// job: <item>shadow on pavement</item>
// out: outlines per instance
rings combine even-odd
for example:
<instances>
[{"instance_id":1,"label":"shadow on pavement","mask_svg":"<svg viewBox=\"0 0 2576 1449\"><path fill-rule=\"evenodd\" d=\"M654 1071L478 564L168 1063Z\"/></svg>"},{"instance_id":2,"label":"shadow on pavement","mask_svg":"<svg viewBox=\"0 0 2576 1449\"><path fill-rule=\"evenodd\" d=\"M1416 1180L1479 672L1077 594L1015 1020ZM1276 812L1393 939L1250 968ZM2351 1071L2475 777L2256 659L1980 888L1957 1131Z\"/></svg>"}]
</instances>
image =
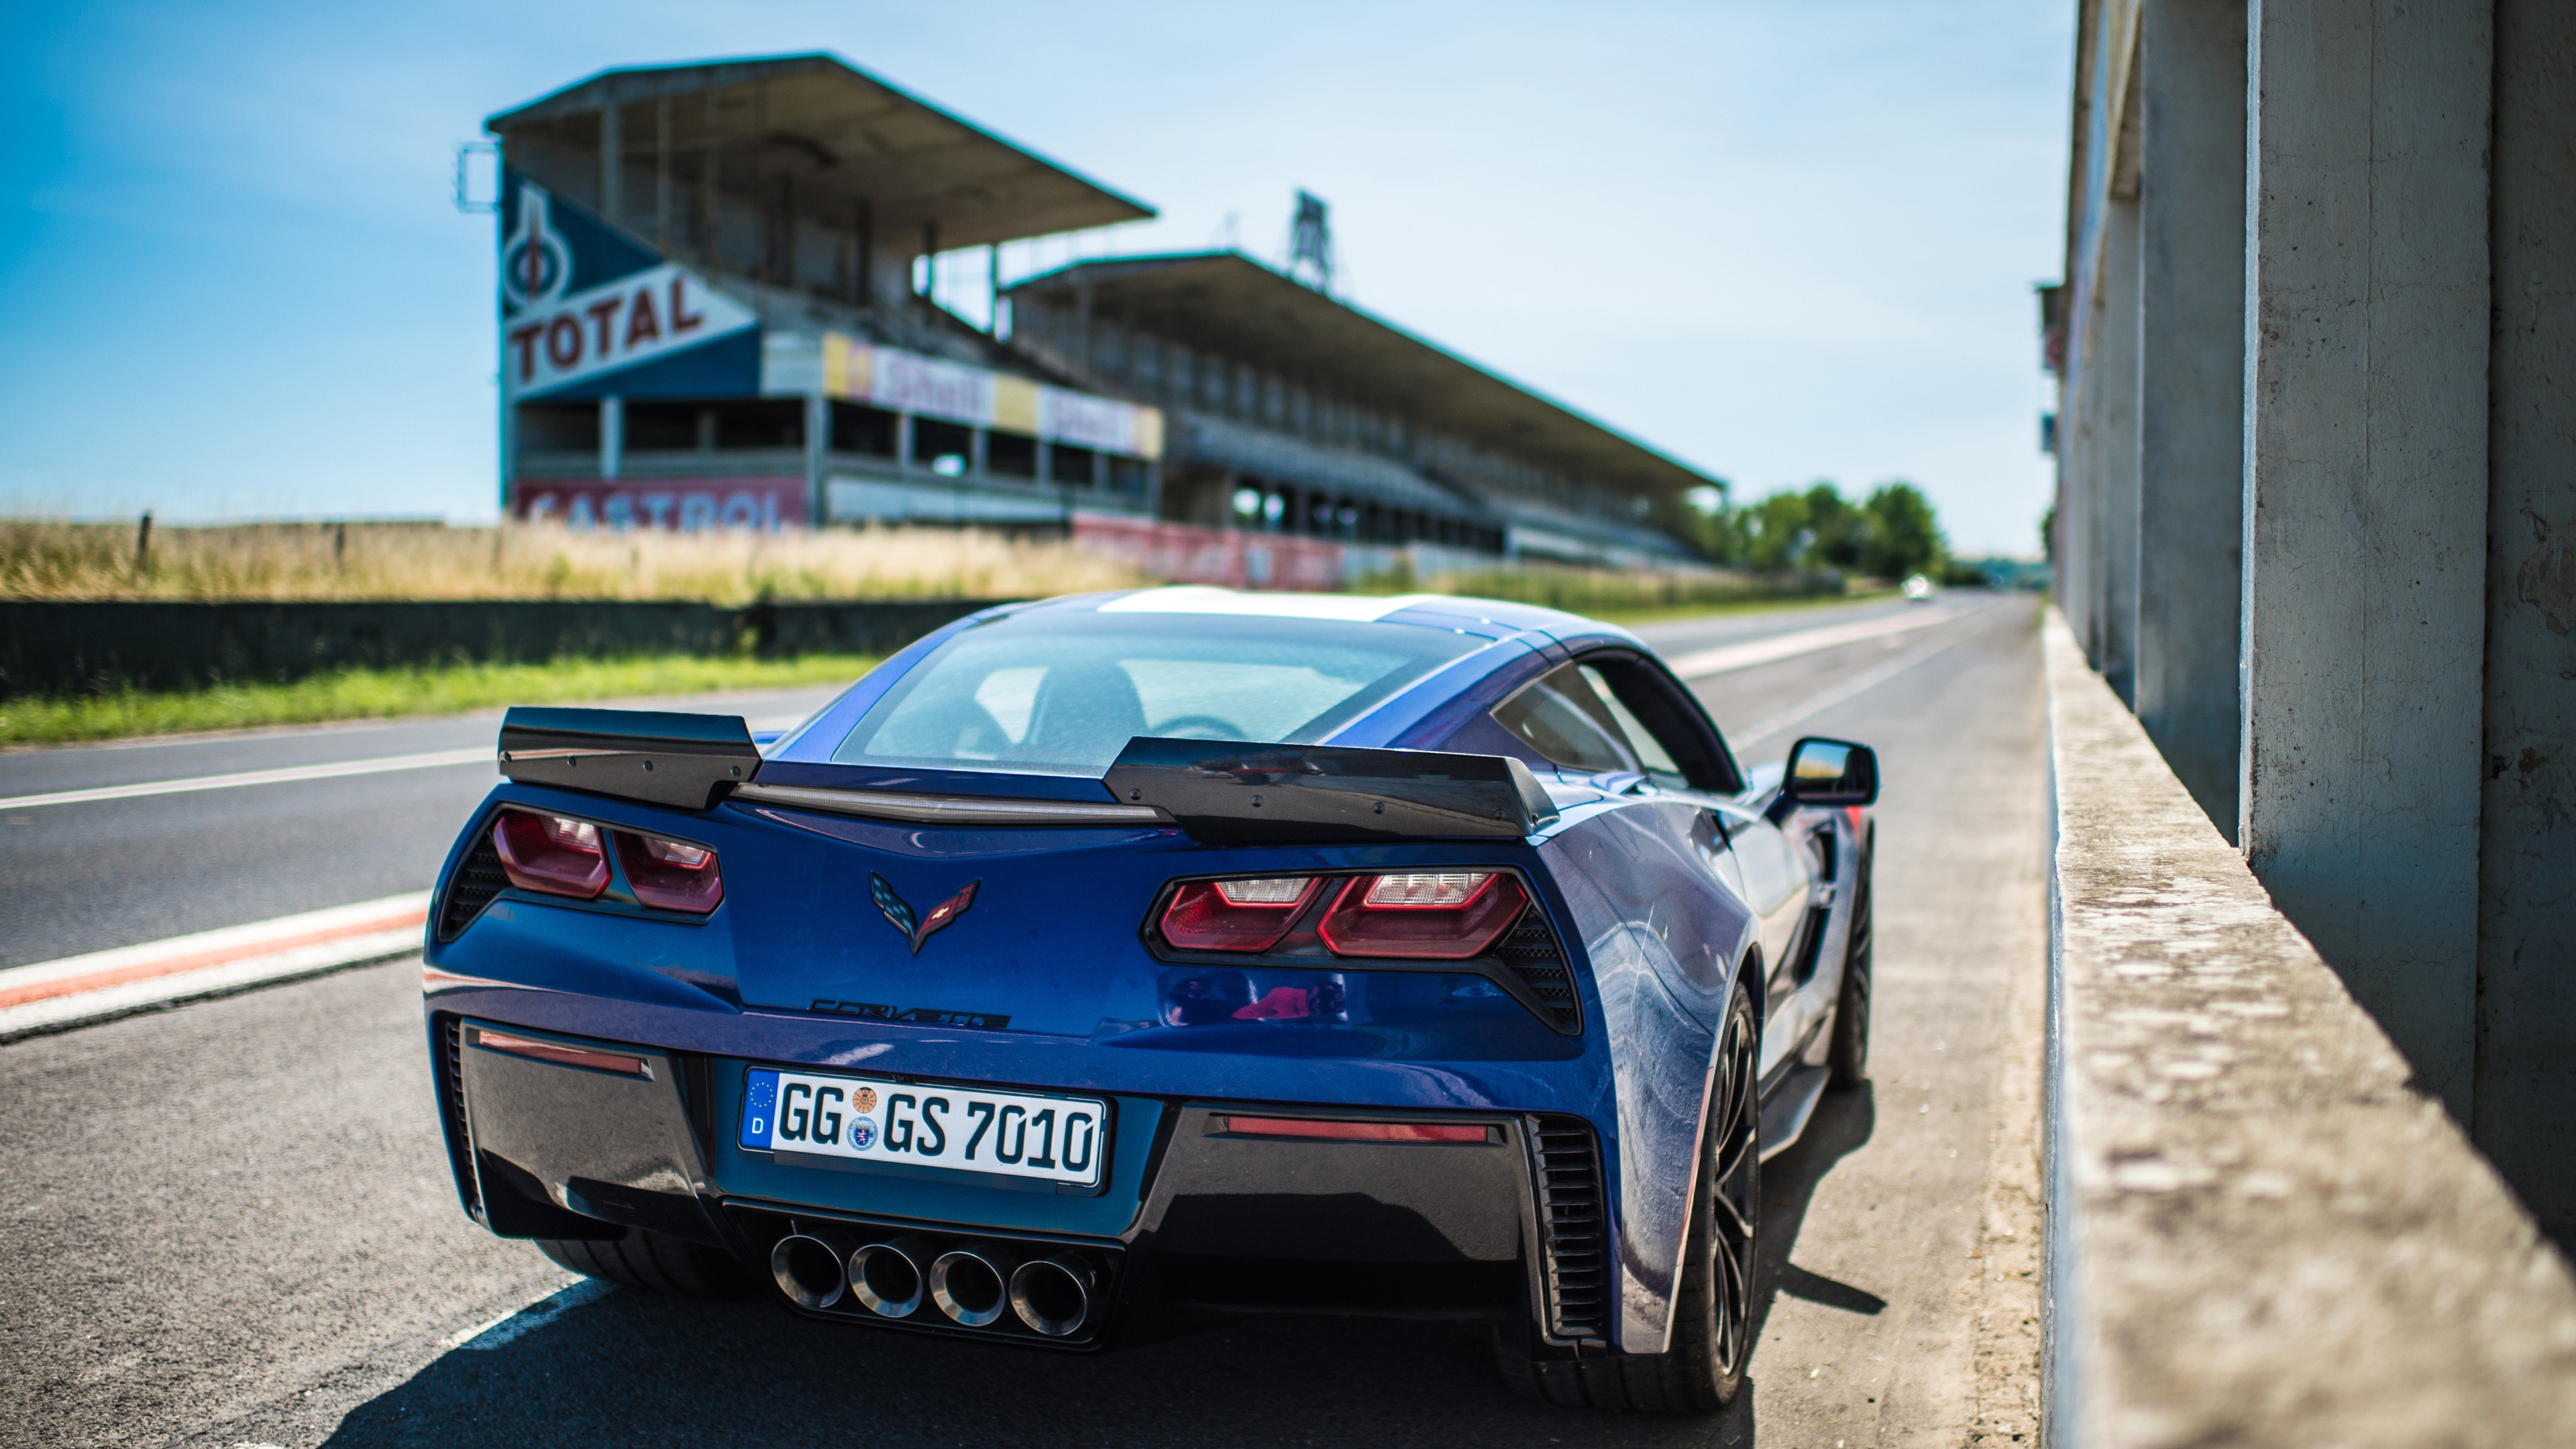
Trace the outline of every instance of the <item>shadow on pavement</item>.
<instances>
[{"instance_id":1,"label":"shadow on pavement","mask_svg":"<svg viewBox=\"0 0 2576 1449\"><path fill-rule=\"evenodd\" d=\"M493 1348L459 1348L346 1415L328 1442L334 1445L598 1445L604 1443L810 1444L858 1438L880 1445L1261 1445L1400 1443L1427 1445L1748 1445L1754 1442L1756 1384L1719 1419L1623 1415L1529 1404L1509 1396L1495 1375L1483 1324L1291 1317L1168 1316L1136 1325L1127 1348L1107 1355L1059 1354L802 1321L771 1302L704 1304L617 1290ZM1776 1292L1869 1313L1877 1299L1795 1268L1787 1258L1819 1179L1870 1136L1875 1111L1867 1088L1821 1102L1804 1141L1766 1166L1761 1315Z\"/></svg>"}]
</instances>

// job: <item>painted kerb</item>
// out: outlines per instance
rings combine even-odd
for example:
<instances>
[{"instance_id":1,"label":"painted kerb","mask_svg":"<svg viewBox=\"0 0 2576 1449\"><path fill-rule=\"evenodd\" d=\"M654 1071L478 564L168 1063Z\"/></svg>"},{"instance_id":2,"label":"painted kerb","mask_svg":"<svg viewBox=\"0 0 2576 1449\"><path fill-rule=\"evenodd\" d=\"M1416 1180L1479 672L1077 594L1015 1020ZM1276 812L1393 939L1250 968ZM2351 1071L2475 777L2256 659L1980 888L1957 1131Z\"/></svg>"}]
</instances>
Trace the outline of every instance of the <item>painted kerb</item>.
<instances>
[{"instance_id":1,"label":"painted kerb","mask_svg":"<svg viewBox=\"0 0 2576 1449\"><path fill-rule=\"evenodd\" d=\"M2576 1280L2488 1164L2439 1106L2416 1089L2405 1061L2219 835L2052 611L2046 639L2056 820L2049 1074L2050 1430L2058 1446L2333 1445L2348 1449L2561 1442L2576 1417Z\"/></svg>"}]
</instances>

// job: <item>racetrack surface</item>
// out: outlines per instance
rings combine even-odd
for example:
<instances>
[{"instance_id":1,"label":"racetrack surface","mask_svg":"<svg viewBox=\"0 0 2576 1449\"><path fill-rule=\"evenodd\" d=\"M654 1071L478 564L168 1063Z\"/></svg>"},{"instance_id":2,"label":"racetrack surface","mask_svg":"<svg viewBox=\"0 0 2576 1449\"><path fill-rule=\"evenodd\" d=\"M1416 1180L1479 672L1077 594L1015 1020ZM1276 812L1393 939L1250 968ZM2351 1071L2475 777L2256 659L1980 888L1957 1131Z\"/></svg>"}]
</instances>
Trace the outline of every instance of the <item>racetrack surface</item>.
<instances>
[{"instance_id":1,"label":"racetrack surface","mask_svg":"<svg viewBox=\"0 0 2576 1449\"><path fill-rule=\"evenodd\" d=\"M1699 691L1748 763L1778 758L1800 731L1876 744L1888 783L1878 834L1878 1003L1873 1084L1825 1099L1805 1141L1766 1165L1762 1333L1745 1399L1711 1420L1635 1418L1524 1404L1503 1393L1475 1325L1326 1319L1170 1318L1108 1357L1060 1356L805 1323L764 1301L707 1307L617 1290L474 1331L572 1281L524 1244L488 1238L460 1214L437 1141L413 963L373 967L0 1047L0 1443L408 1444L648 1442L1135 1445L1244 1443L1954 1445L2030 1390L2018 1329L2028 1284L1991 1282L1999 1198L2028 1176L2026 1104L2000 1066L2029 1045L2028 993L2043 965L2041 698L2033 601L1961 594L1941 623L1708 677ZM0 965L39 960L425 887L458 822L493 780L488 763L0 813L13 889L0 902ZM489 717L0 755L0 797L489 745ZM1641 632L1670 655L1877 616L1909 605L1872 605L1655 626ZM743 706L797 714L822 697Z\"/></svg>"}]
</instances>

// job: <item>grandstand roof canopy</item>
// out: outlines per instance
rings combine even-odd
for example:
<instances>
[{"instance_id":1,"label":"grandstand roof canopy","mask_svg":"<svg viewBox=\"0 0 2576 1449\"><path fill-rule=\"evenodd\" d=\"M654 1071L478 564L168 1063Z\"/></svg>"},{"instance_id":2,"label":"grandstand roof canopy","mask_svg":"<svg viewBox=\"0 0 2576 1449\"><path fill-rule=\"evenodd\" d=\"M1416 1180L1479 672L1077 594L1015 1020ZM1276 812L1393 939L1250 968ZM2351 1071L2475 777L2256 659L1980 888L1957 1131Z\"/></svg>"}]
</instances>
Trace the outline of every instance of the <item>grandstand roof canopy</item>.
<instances>
[{"instance_id":1,"label":"grandstand roof canopy","mask_svg":"<svg viewBox=\"0 0 2576 1449\"><path fill-rule=\"evenodd\" d=\"M631 167L667 164L694 179L712 154L720 187L755 195L770 175L794 174L798 211L850 227L865 204L875 233L894 246L918 246L926 225L935 225L941 251L1148 218L1153 209L945 111L827 53L611 70L486 119L486 130L503 137L541 136L555 147L599 144L601 110L612 104L620 108L620 151ZM658 153L667 114L669 155Z\"/></svg>"},{"instance_id":2,"label":"grandstand roof canopy","mask_svg":"<svg viewBox=\"0 0 2576 1449\"><path fill-rule=\"evenodd\" d=\"M1007 295L1042 294L1052 302L1071 302L1087 287L1094 315L1329 389L1364 404L1385 407L1484 445L1550 463L1584 482L1664 498L1717 481L1593 419L1342 301L1306 286L1239 252L1227 250L1083 262L1032 278L1007 289Z\"/></svg>"}]
</instances>

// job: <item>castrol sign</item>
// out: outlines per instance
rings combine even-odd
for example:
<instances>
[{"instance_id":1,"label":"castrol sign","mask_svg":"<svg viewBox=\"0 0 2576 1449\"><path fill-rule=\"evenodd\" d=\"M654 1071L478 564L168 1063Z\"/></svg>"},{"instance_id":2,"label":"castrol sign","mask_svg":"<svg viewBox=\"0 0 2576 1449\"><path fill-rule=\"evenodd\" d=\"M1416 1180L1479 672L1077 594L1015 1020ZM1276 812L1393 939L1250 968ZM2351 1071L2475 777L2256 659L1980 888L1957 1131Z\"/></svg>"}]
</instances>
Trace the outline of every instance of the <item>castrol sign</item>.
<instances>
[{"instance_id":1,"label":"castrol sign","mask_svg":"<svg viewBox=\"0 0 2576 1449\"><path fill-rule=\"evenodd\" d=\"M515 176L501 259L503 318L502 378L505 391L515 400L568 392L614 391L612 378L756 329L757 317L687 268L663 260L529 182Z\"/></svg>"}]
</instances>

